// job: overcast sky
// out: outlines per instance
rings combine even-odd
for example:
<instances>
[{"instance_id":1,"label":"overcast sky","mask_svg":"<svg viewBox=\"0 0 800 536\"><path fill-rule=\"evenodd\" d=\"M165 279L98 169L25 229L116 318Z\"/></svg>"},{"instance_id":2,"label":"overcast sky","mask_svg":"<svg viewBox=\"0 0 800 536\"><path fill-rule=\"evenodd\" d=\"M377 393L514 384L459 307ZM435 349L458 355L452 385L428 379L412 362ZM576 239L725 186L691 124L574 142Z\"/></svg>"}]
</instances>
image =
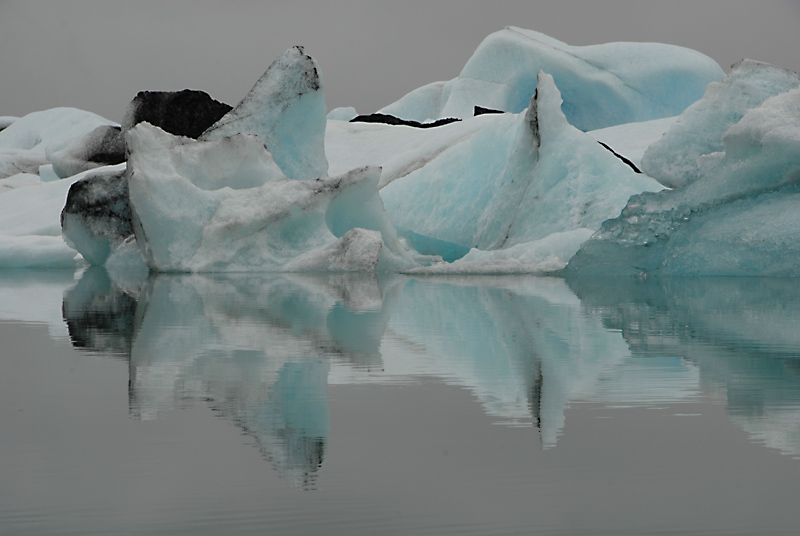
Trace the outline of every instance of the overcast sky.
<instances>
[{"instance_id":1,"label":"overcast sky","mask_svg":"<svg viewBox=\"0 0 800 536\"><path fill-rule=\"evenodd\" d=\"M485 36L508 25L537 30L576 46L615 41L649 41L670 43L696 49L714 58L726 70L743 56L800 71L800 49L797 38L800 21L800 0L580 0L494 0L490 3L467 0L361 0L266 2L251 0L53 0L0 0L0 115L19 115L56 106L72 106L98 113L112 120L121 120L127 104L139 90L203 89L224 102L236 105L279 53L296 44L302 45L322 66L328 108L353 105L362 113L372 112L425 83L454 78Z\"/></svg>"}]
</instances>

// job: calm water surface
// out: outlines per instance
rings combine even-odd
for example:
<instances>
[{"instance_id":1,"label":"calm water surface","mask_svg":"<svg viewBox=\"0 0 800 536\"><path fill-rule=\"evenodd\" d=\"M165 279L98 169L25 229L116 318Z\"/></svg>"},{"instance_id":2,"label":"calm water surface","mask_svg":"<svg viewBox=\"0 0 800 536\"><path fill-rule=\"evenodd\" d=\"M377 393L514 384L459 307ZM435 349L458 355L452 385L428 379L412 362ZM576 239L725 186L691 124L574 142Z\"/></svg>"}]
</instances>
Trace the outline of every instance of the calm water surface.
<instances>
[{"instance_id":1,"label":"calm water surface","mask_svg":"<svg viewBox=\"0 0 800 536\"><path fill-rule=\"evenodd\" d=\"M0 271L0 535L139 534L617 534L798 534L800 524L800 281L768 279L569 280L527 277L426 278L325 275L136 276L91 269L82 273Z\"/></svg>"}]
</instances>

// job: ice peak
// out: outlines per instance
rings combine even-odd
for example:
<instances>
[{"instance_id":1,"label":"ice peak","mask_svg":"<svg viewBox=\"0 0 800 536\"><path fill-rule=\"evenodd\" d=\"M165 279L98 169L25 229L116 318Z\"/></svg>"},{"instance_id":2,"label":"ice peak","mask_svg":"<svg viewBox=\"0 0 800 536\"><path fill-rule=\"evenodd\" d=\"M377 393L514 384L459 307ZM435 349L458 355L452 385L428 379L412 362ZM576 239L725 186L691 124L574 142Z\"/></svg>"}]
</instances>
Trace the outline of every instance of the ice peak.
<instances>
[{"instance_id":1,"label":"ice peak","mask_svg":"<svg viewBox=\"0 0 800 536\"><path fill-rule=\"evenodd\" d=\"M257 135L269 150L286 176L291 179L315 179L327 175L328 165L324 150L324 138L327 111L324 100L322 75L317 62L305 52L303 46L296 46L289 49L276 59L239 104L202 134L200 140L214 140L240 133Z\"/></svg>"}]
</instances>

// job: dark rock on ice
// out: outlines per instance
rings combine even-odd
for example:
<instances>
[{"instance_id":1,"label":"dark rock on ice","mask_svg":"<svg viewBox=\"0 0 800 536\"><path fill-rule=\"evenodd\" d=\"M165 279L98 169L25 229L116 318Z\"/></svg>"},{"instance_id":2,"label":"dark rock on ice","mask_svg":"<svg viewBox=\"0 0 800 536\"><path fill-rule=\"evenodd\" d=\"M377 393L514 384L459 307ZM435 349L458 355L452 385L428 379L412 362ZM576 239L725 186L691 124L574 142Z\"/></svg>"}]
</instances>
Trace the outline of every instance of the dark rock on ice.
<instances>
[{"instance_id":1,"label":"dark rock on ice","mask_svg":"<svg viewBox=\"0 0 800 536\"><path fill-rule=\"evenodd\" d=\"M53 171L62 179L87 170L103 166L118 164L124 162L126 158L124 137L120 127L109 125L102 125L85 135L77 138L64 148L48 155L49 159L53 166Z\"/></svg>"},{"instance_id":2,"label":"dark rock on ice","mask_svg":"<svg viewBox=\"0 0 800 536\"><path fill-rule=\"evenodd\" d=\"M445 125L462 119L452 117L440 119L429 123L421 123L417 121L402 119L388 114L376 113L365 115L360 115L350 120L350 122L380 123L394 125L400 125L418 128L430 128Z\"/></svg>"},{"instance_id":3,"label":"dark rock on ice","mask_svg":"<svg viewBox=\"0 0 800 536\"><path fill-rule=\"evenodd\" d=\"M172 134L196 139L207 129L232 109L230 105L217 101L203 91L185 89L177 92L159 91L145 91L139 92L129 105L122 126L125 131L143 121L159 127Z\"/></svg>"},{"instance_id":4,"label":"dark rock on ice","mask_svg":"<svg viewBox=\"0 0 800 536\"><path fill-rule=\"evenodd\" d=\"M618 153L612 148L608 145L601 141L598 141L599 144L612 153L621 160L627 165L632 168L634 172L638 173L642 173L640 169L630 160L624 156Z\"/></svg>"},{"instance_id":5,"label":"dark rock on ice","mask_svg":"<svg viewBox=\"0 0 800 536\"><path fill-rule=\"evenodd\" d=\"M474 116L477 116L485 114L501 114L506 112L496 109L482 107L475 105L474 108Z\"/></svg>"},{"instance_id":6,"label":"dark rock on ice","mask_svg":"<svg viewBox=\"0 0 800 536\"><path fill-rule=\"evenodd\" d=\"M62 235L67 244L78 251L90 264L103 265L112 251L133 236L128 191L128 179L123 170L112 173L92 173L74 183L69 190L65 206L61 214Z\"/></svg>"}]
</instances>

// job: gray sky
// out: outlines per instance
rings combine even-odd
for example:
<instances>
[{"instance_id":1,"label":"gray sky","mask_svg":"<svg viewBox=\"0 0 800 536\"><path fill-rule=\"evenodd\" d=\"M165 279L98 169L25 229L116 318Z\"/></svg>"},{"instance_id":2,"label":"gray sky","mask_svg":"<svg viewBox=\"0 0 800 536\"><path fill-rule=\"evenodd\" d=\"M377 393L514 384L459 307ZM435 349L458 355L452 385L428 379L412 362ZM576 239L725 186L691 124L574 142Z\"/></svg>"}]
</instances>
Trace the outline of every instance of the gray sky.
<instances>
[{"instance_id":1,"label":"gray sky","mask_svg":"<svg viewBox=\"0 0 800 536\"><path fill-rule=\"evenodd\" d=\"M484 37L508 25L537 30L576 46L614 41L650 41L670 43L696 49L713 57L725 69L744 56L800 71L800 50L796 38L800 22L800 0L669 0L495 0L487 3L468 0L364 0L265 2L250 0L213 1L209 0L0 0L0 115L19 115L56 106L72 106L98 113L119 122L127 104L139 90L201 89L232 105L238 102L277 56L292 45L301 44L322 66L328 108L353 105L362 113L372 112L425 83L455 77Z\"/></svg>"}]
</instances>

